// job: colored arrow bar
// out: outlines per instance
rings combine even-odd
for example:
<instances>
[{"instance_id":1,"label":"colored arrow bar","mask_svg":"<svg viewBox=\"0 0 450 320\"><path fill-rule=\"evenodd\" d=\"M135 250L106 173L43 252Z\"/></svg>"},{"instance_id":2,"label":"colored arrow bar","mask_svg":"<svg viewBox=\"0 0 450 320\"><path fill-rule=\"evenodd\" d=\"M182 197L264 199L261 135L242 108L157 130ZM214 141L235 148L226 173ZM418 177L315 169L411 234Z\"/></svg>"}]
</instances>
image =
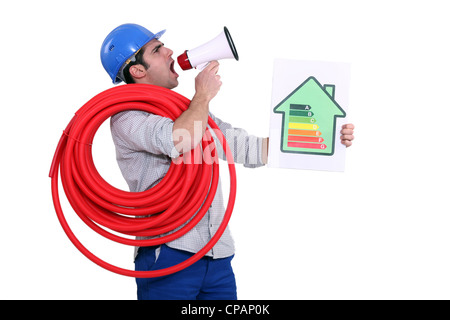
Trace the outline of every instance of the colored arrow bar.
<instances>
[{"instance_id":1,"label":"colored arrow bar","mask_svg":"<svg viewBox=\"0 0 450 320\"><path fill-rule=\"evenodd\" d=\"M288 128L290 129L294 129L311 130L316 130L320 127L318 125L314 124L296 123L289 123Z\"/></svg>"},{"instance_id":2,"label":"colored arrow bar","mask_svg":"<svg viewBox=\"0 0 450 320\"><path fill-rule=\"evenodd\" d=\"M295 136L289 135L288 137L288 141L295 142L312 142L321 143L325 140L321 137L302 136Z\"/></svg>"},{"instance_id":3,"label":"colored arrow bar","mask_svg":"<svg viewBox=\"0 0 450 320\"><path fill-rule=\"evenodd\" d=\"M290 135L294 135L311 136L321 136L322 132L318 131L308 130L302 130L292 129L288 129L288 134Z\"/></svg>"},{"instance_id":4,"label":"colored arrow bar","mask_svg":"<svg viewBox=\"0 0 450 320\"><path fill-rule=\"evenodd\" d=\"M290 110L289 115L292 116L298 116L311 117L315 114L313 112L309 111L304 111Z\"/></svg>"},{"instance_id":5,"label":"colored arrow bar","mask_svg":"<svg viewBox=\"0 0 450 320\"><path fill-rule=\"evenodd\" d=\"M316 121L316 119L315 118L305 117L290 116L289 118L289 122L292 123L315 123Z\"/></svg>"},{"instance_id":6,"label":"colored arrow bar","mask_svg":"<svg viewBox=\"0 0 450 320\"><path fill-rule=\"evenodd\" d=\"M290 104L290 110L309 110L312 108L308 105L296 104Z\"/></svg>"},{"instance_id":7,"label":"colored arrow bar","mask_svg":"<svg viewBox=\"0 0 450 320\"><path fill-rule=\"evenodd\" d=\"M316 149L325 149L328 147L324 144L307 143L295 142L289 142L288 140L287 146L290 147L297 148Z\"/></svg>"}]
</instances>

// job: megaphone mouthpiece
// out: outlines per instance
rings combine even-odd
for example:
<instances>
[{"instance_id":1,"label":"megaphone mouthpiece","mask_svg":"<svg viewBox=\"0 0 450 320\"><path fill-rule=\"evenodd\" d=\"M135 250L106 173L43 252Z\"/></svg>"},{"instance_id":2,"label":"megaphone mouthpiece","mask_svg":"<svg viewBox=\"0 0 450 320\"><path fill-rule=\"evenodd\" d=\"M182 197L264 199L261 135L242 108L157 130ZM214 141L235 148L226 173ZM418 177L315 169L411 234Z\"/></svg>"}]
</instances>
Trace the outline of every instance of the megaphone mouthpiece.
<instances>
[{"instance_id":1,"label":"megaphone mouthpiece","mask_svg":"<svg viewBox=\"0 0 450 320\"><path fill-rule=\"evenodd\" d=\"M183 70L188 70L204 64L214 60L229 59L235 58L233 59L240 60L235 46L227 27L224 27L224 29L217 37L206 43L196 48L191 50L187 50L177 58L178 63Z\"/></svg>"}]
</instances>

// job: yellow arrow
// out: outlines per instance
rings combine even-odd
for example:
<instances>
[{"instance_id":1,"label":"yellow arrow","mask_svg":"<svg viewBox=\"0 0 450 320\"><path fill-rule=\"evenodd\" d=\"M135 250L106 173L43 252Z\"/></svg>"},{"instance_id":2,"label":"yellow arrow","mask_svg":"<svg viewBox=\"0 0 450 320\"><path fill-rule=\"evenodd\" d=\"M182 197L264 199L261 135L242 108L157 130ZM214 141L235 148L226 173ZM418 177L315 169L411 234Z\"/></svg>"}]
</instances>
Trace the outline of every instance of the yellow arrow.
<instances>
[{"instance_id":1,"label":"yellow arrow","mask_svg":"<svg viewBox=\"0 0 450 320\"><path fill-rule=\"evenodd\" d=\"M287 126L291 129L297 129L312 130L316 130L320 127L319 126L315 124L311 124L295 123L289 123L289 126Z\"/></svg>"}]
</instances>

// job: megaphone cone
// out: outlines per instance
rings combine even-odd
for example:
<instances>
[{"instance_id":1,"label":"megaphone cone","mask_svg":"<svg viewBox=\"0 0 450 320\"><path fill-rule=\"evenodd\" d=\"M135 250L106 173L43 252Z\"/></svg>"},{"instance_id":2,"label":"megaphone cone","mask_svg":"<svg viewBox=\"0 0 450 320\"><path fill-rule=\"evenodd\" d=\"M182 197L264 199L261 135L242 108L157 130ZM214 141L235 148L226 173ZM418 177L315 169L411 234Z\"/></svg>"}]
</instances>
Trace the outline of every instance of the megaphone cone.
<instances>
[{"instance_id":1,"label":"megaphone cone","mask_svg":"<svg viewBox=\"0 0 450 320\"><path fill-rule=\"evenodd\" d=\"M224 27L224 30L217 37L202 45L192 50L187 50L177 58L178 63L183 70L187 70L201 66L213 60L230 59L234 58L239 61L239 57L233 41L227 27Z\"/></svg>"}]
</instances>

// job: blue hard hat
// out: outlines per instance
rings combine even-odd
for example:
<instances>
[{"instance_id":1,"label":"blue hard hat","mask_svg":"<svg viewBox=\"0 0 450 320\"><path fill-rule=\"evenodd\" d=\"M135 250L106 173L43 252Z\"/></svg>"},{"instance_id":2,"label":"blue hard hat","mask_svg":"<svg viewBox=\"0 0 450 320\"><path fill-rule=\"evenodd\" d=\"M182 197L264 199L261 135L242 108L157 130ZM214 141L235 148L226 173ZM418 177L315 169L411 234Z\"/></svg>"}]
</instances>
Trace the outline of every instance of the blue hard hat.
<instances>
[{"instance_id":1,"label":"blue hard hat","mask_svg":"<svg viewBox=\"0 0 450 320\"><path fill-rule=\"evenodd\" d=\"M105 39L101 47L101 62L106 71L111 78L114 84L118 84L125 79L119 79L118 75L119 71L125 62L136 54L136 52L142 48L146 44L153 39L159 39L165 32L165 30L159 32L155 34L140 25L134 24L124 24L111 31L110 33Z\"/></svg>"}]
</instances>

